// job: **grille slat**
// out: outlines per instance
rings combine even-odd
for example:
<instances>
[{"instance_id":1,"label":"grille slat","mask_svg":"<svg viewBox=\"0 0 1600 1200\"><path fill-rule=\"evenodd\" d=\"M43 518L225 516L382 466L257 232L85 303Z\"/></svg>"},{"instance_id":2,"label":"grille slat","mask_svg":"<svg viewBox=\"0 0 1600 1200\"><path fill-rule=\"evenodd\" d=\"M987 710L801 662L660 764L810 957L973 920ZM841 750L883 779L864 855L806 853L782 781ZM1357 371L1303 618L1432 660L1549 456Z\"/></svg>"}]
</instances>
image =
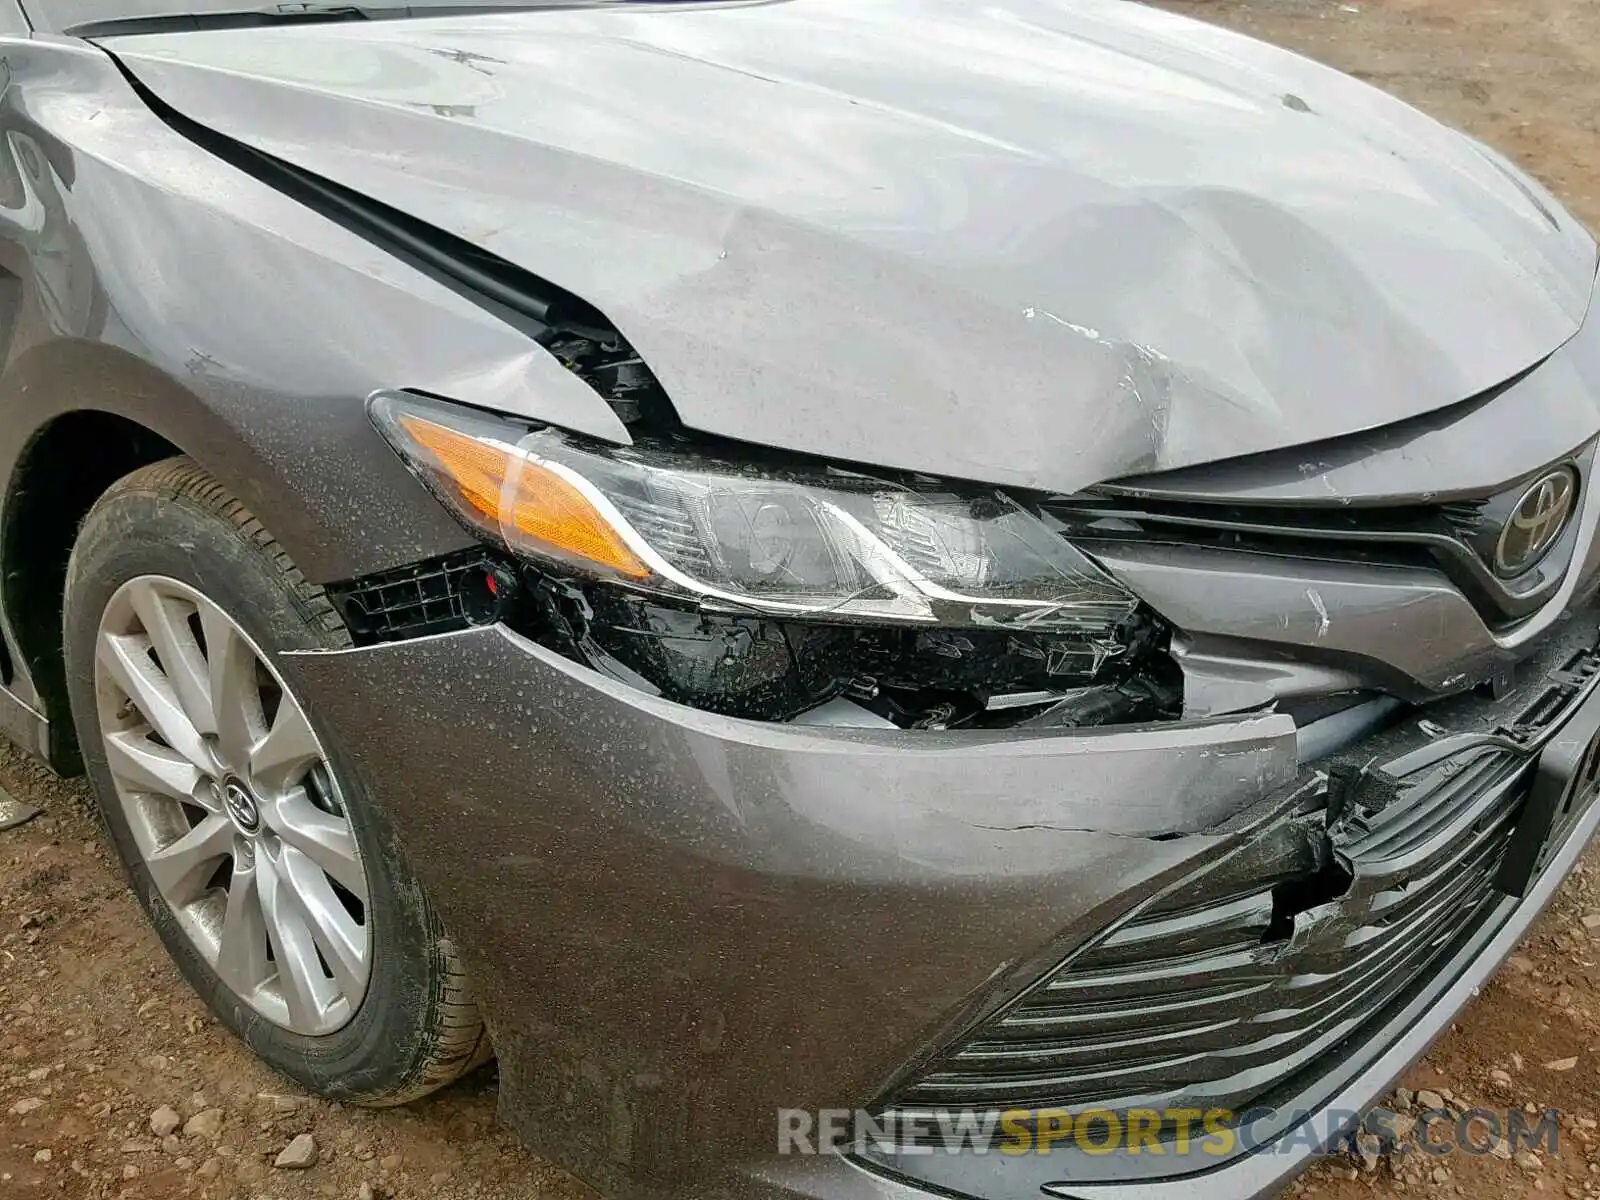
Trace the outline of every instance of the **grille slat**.
<instances>
[{"instance_id":1,"label":"grille slat","mask_svg":"<svg viewBox=\"0 0 1600 1200\"><path fill-rule=\"evenodd\" d=\"M1259 893L1240 897L1209 910L1158 917L1150 921L1127 926L1117 931L1097 948L1096 960L1111 963L1122 961L1133 963L1147 961L1153 947L1168 955L1175 950L1188 954L1240 948L1259 943L1263 932L1271 921L1273 906L1270 894Z\"/></svg>"}]
</instances>

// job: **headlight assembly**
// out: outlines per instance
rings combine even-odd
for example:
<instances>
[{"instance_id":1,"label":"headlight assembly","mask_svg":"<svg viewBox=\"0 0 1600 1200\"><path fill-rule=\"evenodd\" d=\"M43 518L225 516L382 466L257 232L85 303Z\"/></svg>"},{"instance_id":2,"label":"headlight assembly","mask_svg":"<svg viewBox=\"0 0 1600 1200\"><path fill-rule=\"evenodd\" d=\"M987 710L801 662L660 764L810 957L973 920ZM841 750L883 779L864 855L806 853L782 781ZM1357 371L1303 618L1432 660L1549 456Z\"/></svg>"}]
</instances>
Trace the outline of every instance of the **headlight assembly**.
<instances>
[{"instance_id":1,"label":"headlight assembly","mask_svg":"<svg viewBox=\"0 0 1600 1200\"><path fill-rule=\"evenodd\" d=\"M870 694L881 682L901 691L927 680L939 696L967 697L968 706L1007 712L1054 703L1070 688L1092 681L1105 661L1124 653L1138 601L1036 515L997 489L912 478L886 479L834 467L693 451L671 442L612 447L404 393L382 393L370 402L374 422L415 473L470 527L538 569L576 581L584 595L579 625L634 635L601 639L605 651L668 692L706 707L789 715L847 690Z\"/></svg>"},{"instance_id":2,"label":"headlight assembly","mask_svg":"<svg viewBox=\"0 0 1600 1200\"><path fill-rule=\"evenodd\" d=\"M1111 628L1134 611L1135 600L1036 517L994 489L896 483L827 467L805 472L698 458L668 449L595 448L550 428L531 431L391 392L374 398L372 415L395 448L462 518L519 554L729 610L834 620L1075 631Z\"/></svg>"}]
</instances>

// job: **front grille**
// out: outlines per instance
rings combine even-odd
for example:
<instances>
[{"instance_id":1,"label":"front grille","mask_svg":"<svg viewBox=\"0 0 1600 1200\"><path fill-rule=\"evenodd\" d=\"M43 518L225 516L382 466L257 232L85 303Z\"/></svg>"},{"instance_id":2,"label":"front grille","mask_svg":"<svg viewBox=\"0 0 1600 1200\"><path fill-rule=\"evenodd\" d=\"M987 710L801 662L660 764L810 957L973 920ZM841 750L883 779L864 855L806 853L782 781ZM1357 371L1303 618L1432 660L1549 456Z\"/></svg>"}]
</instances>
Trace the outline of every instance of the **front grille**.
<instances>
[{"instance_id":1,"label":"front grille","mask_svg":"<svg viewBox=\"0 0 1600 1200\"><path fill-rule=\"evenodd\" d=\"M1419 567L1439 572L1461 591L1491 626L1507 626L1535 611L1559 585L1576 547L1577 520L1570 521L1565 533L1547 555L1516 579L1500 579L1490 567L1499 531L1523 492L1521 483L1482 498L1400 506L1356 506L1345 503L1253 504L1178 500L1119 493L1052 498L1043 505L1073 541L1092 550L1095 542L1169 542L1280 556ZM1593 453L1586 450L1581 459L1562 462L1587 479Z\"/></svg>"},{"instance_id":2,"label":"front grille","mask_svg":"<svg viewBox=\"0 0 1600 1200\"><path fill-rule=\"evenodd\" d=\"M1528 788L1534 748L1571 710L1600 666L1600 655L1590 648L1564 659L1494 732L1415 746L1416 732L1395 736L1388 767L1357 782L1357 800L1333 816L1322 810L1278 821L1223 860L1143 905L913 1076L888 1107L905 1118L952 1110L1220 1107L1239 1111L1269 1101L1285 1081L1313 1071L1367 1023L1423 985L1434 965L1506 900L1494 881Z\"/></svg>"}]
</instances>

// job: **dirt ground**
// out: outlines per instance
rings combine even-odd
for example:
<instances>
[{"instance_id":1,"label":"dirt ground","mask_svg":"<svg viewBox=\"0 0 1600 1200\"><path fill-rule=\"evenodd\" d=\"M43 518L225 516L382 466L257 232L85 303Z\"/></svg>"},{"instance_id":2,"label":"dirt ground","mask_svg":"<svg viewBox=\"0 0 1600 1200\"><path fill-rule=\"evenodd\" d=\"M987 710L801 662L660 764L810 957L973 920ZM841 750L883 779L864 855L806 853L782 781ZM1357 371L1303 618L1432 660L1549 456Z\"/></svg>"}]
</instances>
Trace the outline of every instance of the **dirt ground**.
<instances>
[{"instance_id":1,"label":"dirt ground","mask_svg":"<svg viewBox=\"0 0 1600 1200\"><path fill-rule=\"evenodd\" d=\"M45 817L0 836L0 1197L125 1197L129 1200L392 1197L396 1200L579 1200L583 1186L529 1154L495 1125L493 1069L409 1109L374 1113L313 1100L266 1070L215 1024L173 970L125 888L96 828L83 784L59 782L14 751L0 749L0 787L45 808ZM1594 228L1600 228L1600 2L1586 0L1166 0L1165 6L1289 46L1351 72L1494 144L1537 174ZM1456 1107L1561 1106L1566 1112L1559 1154L1332 1161L1319 1166L1292 1190L1337 1199L1404 1194L1495 1200L1511 1197L1600 1195L1600 970L1600 853L1596 849L1506 968L1405 1083ZM317 1141L316 1164L295 1172L272 1165L291 1139L304 1132ZM163 1138L152 1132L152 1113L169 1106L183 1124Z\"/></svg>"}]
</instances>

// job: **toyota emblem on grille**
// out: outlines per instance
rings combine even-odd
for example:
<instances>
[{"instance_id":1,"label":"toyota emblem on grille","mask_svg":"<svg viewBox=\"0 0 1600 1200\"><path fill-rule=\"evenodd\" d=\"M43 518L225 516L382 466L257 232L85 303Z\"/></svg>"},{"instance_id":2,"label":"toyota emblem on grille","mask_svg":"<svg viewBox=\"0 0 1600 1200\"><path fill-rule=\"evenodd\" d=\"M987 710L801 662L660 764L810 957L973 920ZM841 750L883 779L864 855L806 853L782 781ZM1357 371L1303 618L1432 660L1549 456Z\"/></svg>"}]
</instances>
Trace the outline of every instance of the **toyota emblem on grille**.
<instances>
[{"instance_id":1,"label":"toyota emblem on grille","mask_svg":"<svg viewBox=\"0 0 1600 1200\"><path fill-rule=\"evenodd\" d=\"M1574 509L1577 486L1575 474L1570 468L1563 467L1546 473L1535 481L1523 492L1502 529L1495 550L1494 567L1497 574L1506 578L1518 576L1533 567L1556 543L1566 528Z\"/></svg>"}]
</instances>

